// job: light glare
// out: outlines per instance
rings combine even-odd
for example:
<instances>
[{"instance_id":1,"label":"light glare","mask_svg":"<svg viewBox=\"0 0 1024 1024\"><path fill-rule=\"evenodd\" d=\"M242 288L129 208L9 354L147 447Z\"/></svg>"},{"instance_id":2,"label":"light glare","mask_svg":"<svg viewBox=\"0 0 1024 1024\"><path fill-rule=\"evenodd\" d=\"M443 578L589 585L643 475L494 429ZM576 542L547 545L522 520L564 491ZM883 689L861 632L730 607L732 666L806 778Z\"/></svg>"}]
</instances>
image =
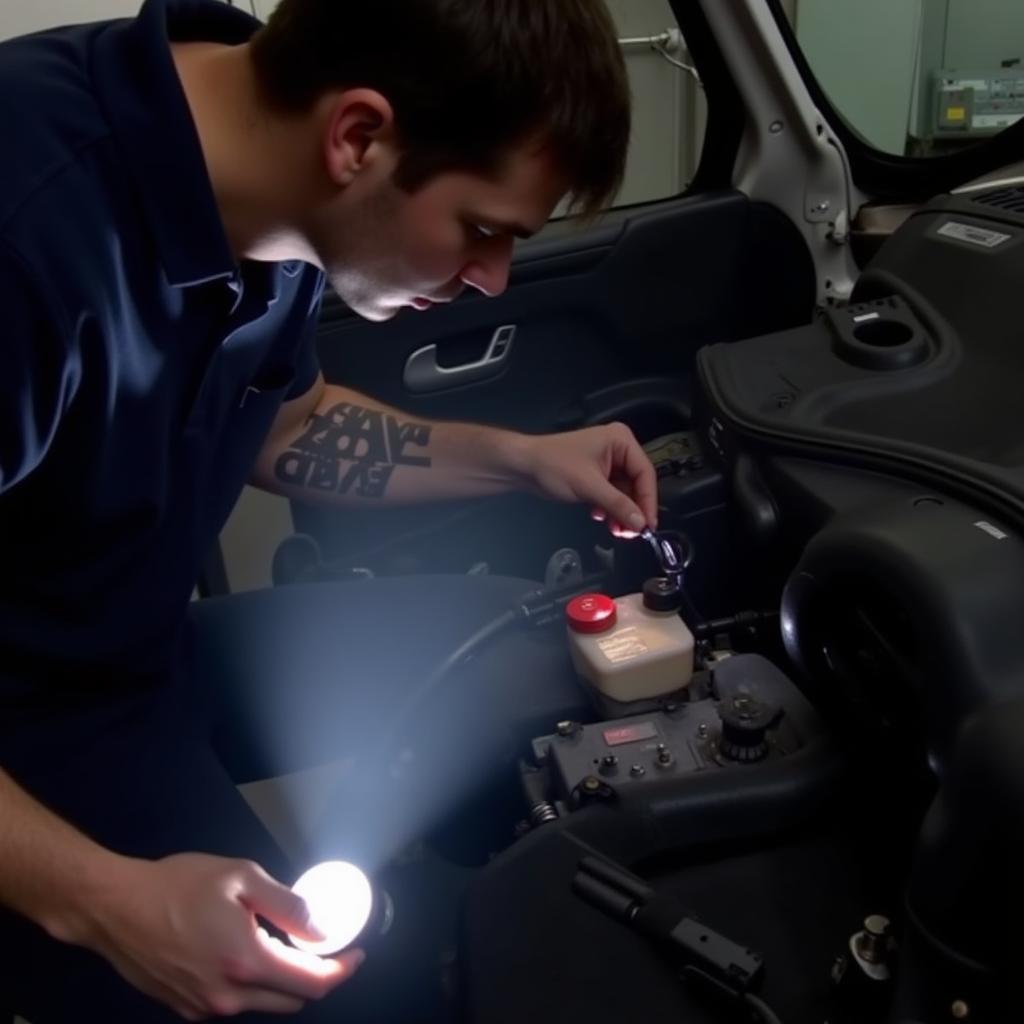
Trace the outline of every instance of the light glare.
<instances>
[{"instance_id":1,"label":"light glare","mask_svg":"<svg viewBox=\"0 0 1024 1024\"><path fill-rule=\"evenodd\" d=\"M295 893L303 898L309 907L312 923L327 938L315 942L292 937L292 942L296 947L319 956L326 956L341 951L353 943L365 927L370 917L373 905L373 894L369 880L359 868L347 862L333 861L319 864L302 875L292 888Z\"/></svg>"}]
</instances>

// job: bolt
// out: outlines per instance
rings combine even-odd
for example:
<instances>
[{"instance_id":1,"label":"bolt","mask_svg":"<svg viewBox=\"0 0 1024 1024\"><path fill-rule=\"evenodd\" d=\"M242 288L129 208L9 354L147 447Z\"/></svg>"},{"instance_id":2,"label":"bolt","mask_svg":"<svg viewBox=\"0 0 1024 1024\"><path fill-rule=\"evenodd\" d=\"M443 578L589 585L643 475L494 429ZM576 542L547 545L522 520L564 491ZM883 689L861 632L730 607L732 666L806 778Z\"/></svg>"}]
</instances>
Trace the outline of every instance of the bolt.
<instances>
[{"instance_id":1,"label":"bolt","mask_svg":"<svg viewBox=\"0 0 1024 1024\"><path fill-rule=\"evenodd\" d=\"M784 124L781 120L777 120L770 125L769 129L771 133L776 135L781 133L784 129Z\"/></svg>"},{"instance_id":2,"label":"bolt","mask_svg":"<svg viewBox=\"0 0 1024 1024\"><path fill-rule=\"evenodd\" d=\"M709 731L707 723L700 723L698 727L698 736L702 739L706 739L708 735Z\"/></svg>"},{"instance_id":3,"label":"bolt","mask_svg":"<svg viewBox=\"0 0 1024 1024\"><path fill-rule=\"evenodd\" d=\"M673 760L673 757L670 751L663 745L659 745L657 756L657 761L658 765L663 767L670 766Z\"/></svg>"},{"instance_id":4,"label":"bolt","mask_svg":"<svg viewBox=\"0 0 1024 1024\"><path fill-rule=\"evenodd\" d=\"M574 733L576 729L575 723L571 721L562 721L557 723L556 730L558 735L564 738L571 737Z\"/></svg>"},{"instance_id":5,"label":"bolt","mask_svg":"<svg viewBox=\"0 0 1024 1024\"><path fill-rule=\"evenodd\" d=\"M735 710L741 717L745 719L750 717L752 713L752 701L750 697L745 695L740 695L733 698L733 706Z\"/></svg>"},{"instance_id":6,"label":"bolt","mask_svg":"<svg viewBox=\"0 0 1024 1024\"><path fill-rule=\"evenodd\" d=\"M864 931L859 934L857 941L857 950L866 962L873 965L884 963L886 956L887 939L890 926L890 922L886 917L879 915L872 915L865 920Z\"/></svg>"},{"instance_id":7,"label":"bolt","mask_svg":"<svg viewBox=\"0 0 1024 1024\"><path fill-rule=\"evenodd\" d=\"M607 755L602 758L600 771L604 774L612 774L616 769L618 765L618 758L614 755Z\"/></svg>"},{"instance_id":8,"label":"bolt","mask_svg":"<svg viewBox=\"0 0 1024 1024\"><path fill-rule=\"evenodd\" d=\"M646 774L643 766L639 764L634 764L630 770L630 775L635 778L641 778Z\"/></svg>"},{"instance_id":9,"label":"bolt","mask_svg":"<svg viewBox=\"0 0 1024 1024\"><path fill-rule=\"evenodd\" d=\"M953 1017L958 1020L964 1020L968 1018L970 1014L970 1007L964 1000L957 1000L952 1003L951 1012Z\"/></svg>"}]
</instances>

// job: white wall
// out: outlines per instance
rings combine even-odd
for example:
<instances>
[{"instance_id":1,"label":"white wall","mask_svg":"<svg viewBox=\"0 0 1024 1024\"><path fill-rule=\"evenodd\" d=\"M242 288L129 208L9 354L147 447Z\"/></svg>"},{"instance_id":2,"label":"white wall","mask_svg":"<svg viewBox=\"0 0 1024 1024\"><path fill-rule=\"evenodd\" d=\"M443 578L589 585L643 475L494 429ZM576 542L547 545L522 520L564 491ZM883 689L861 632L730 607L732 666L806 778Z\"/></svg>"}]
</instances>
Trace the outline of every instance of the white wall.
<instances>
[{"instance_id":1,"label":"white wall","mask_svg":"<svg viewBox=\"0 0 1024 1024\"><path fill-rule=\"evenodd\" d=\"M1005 60L1024 60L1024 4L1019 0L949 0L948 26L944 66L971 71L990 68L998 69Z\"/></svg>"},{"instance_id":2,"label":"white wall","mask_svg":"<svg viewBox=\"0 0 1024 1024\"><path fill-rule=\"evenodd\" d=\"M910 125L922 26L922 0L800 0L797 10L797 35L815 75L837 110L871 144L886 152L904 154Z\"/></svg>"},{"instance_id":3,"label":"white wall","mask_svg":"<svg viewBox=\"0 0 1024 1024\"><path fill-rule=\"evenodd\" d=\"M141 0L31 0L0 0L0 39L28 33L44 28L133 15L141 5Z\"/></svg>"},{"instance_id":4,"label":"white wall","mask_svg":"<svg viewBox=\"0 0 1024 1024\"><path fill-rule=\"evenodd\" d=\"M672 196L682 191L694 172L699 154L696 125L687 123L698 88L690 75L671 64L651 48L638 47L626 49L626 60L634 99L632 140L626 178L619 202L624 205ZM667 0L607 0L622 39L655 36L677 25Z\"/></svg>"}]
</instances>

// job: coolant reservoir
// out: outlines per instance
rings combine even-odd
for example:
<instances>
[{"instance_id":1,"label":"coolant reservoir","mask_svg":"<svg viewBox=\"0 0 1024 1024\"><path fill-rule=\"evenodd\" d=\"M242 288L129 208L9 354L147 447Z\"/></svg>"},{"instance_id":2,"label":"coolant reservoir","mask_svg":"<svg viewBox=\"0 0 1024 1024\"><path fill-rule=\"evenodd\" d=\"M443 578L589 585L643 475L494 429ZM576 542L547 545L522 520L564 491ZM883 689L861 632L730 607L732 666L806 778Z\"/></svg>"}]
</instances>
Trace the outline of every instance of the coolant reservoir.
<instances>
[{"instance_id":1,"label":"coolant reservoir","mask_svg":"<svg viewBox=\"0 0 1024 1024\"><path fill-rule=\"evenodd\" d=\"M681 598L675 584L667 578L647 580L642 594L633 594L617 599L598 593L584 595L573 600L566 609L571 656L577 672L605 696L622 703L664 696L686 687L692 679L694 660L694 637L678 614Z\"/></svg>"}]
</instances>

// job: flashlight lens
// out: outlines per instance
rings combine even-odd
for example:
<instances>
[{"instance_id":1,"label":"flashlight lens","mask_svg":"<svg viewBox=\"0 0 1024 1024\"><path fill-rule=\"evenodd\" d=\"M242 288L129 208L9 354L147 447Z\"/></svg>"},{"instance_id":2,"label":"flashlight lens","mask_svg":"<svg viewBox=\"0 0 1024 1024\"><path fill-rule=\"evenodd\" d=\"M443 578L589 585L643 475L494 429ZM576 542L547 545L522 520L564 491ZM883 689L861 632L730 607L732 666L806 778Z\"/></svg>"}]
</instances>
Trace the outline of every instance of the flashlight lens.
<instances>
[{"instance_id":1,"label":"flashlight lens","mask_svg":"<svg viewBox=\"0 0 1024 1024\"><path fill-rule=\"evenodd\" d=\"M348 862L323 862L303 874L293 887L293 891L305 900L309 908L312 922L319 931L326 936L325 940L313 942L292 937L292 942L296 947L323 957L338 952L352 944L367 925L373 906L373 893L368 878L360 869Z\"/></svg>"}]
</instances>

